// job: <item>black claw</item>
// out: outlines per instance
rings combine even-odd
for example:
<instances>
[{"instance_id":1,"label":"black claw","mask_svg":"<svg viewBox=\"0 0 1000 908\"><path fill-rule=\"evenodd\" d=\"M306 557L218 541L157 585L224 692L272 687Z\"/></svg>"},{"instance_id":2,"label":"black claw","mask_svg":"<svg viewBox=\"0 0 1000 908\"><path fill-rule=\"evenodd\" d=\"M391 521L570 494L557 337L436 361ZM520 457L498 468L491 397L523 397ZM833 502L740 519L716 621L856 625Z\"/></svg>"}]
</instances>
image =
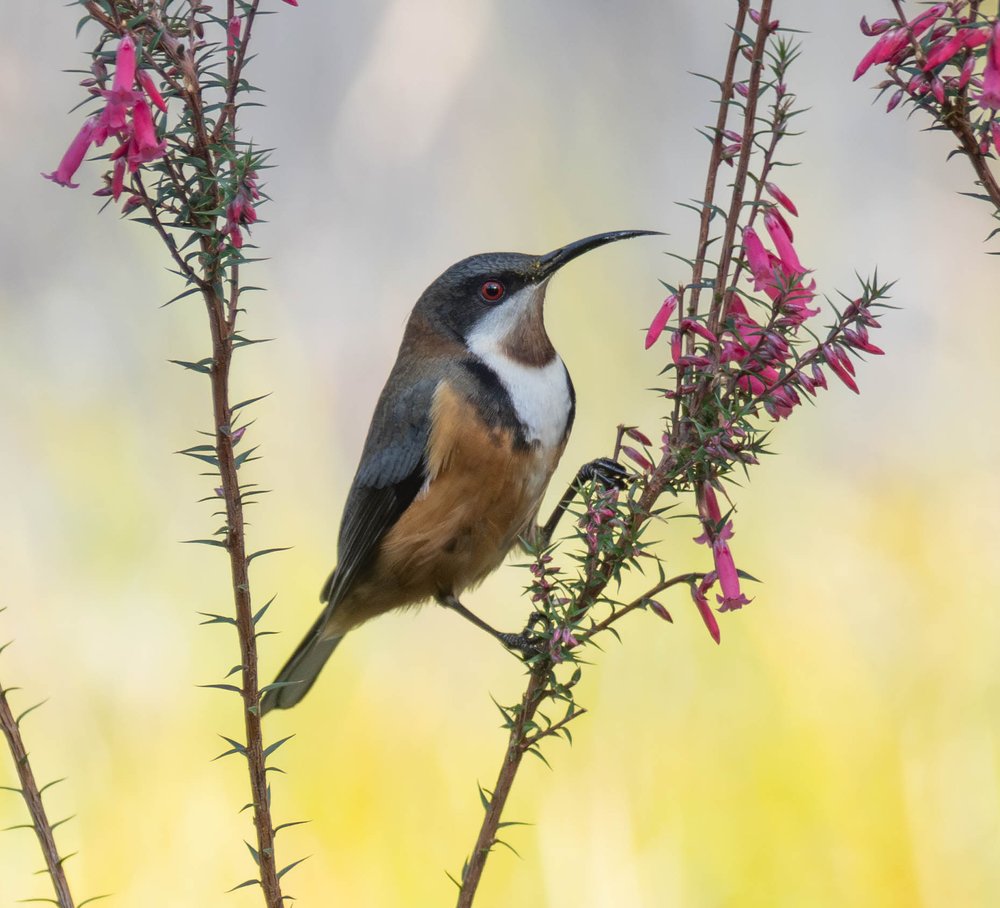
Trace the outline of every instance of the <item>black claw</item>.
<instances>
[{"instance_id":1,"label":"black claw","mask_svg":"<svg viewBox=\"0 0 1000 908\"><path fill-rule=\"evenodd\" d=\"M522 658L526 658L534 654L539 650L534 639L524 634L502 633L497 636L500 641L507 649L518 652Z\"/></svg>"},{"instance_id":2,"label":"black claw","mask_svg":"<svg viewBox=\"0 0 1000 908\"><path fill-rule=\"evenodd\" d=\"M580 481L592 480L609 489L623 490L630 479L630 474L624 466L610 458L599 458L584 465L580 470L578 474Z\"/></svg>"},{"instance_id":3,"label":"black claw","mask_svg":"<svg viewBox=\"0 0 1000 908\"><path fill-rule=\"evenodd\" d=\"M529 636L534 629L540 625L544 627L547 624L548 620L544 612L536 609L531 614L522 633L522 636Z\"/></svg>"}]
</instances>

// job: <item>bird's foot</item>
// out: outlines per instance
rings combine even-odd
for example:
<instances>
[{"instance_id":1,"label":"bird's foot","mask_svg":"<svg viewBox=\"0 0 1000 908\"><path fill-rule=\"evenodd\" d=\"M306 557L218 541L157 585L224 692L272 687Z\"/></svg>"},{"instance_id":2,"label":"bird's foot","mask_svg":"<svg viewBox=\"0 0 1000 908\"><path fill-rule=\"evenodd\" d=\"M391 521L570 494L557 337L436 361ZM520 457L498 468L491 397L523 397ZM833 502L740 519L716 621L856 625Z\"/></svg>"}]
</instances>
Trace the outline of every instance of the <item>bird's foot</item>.
<instances>
[{"instance_id":1,"label":"bird's foot","mask_svg":"<svg viewBox=\"0 0 1000 908\"><path fill-rule=\"evenodd\" d=\"M547 623L547 619L543 612L536 610L531 614L523 631L517 634L513 633L498 633L497 638L507 649L518 652L522 659L529 658L543 651L547 645L548 640L544 633L537 631L536 627L540 625L544 627Z\"/></svg>"},{"instance_id":2,"label":"bird's foot","mask_svg":"<svg viewBox=\"0 0 1000 908\"><path fill-rule=\"evenodd\" d=\"M577 476L579 482L594 481L608 489L624 490L630 478L628 470L621 464L611 458L601 457L584 464L579 470Z\"/></svg>"}]
</instances>

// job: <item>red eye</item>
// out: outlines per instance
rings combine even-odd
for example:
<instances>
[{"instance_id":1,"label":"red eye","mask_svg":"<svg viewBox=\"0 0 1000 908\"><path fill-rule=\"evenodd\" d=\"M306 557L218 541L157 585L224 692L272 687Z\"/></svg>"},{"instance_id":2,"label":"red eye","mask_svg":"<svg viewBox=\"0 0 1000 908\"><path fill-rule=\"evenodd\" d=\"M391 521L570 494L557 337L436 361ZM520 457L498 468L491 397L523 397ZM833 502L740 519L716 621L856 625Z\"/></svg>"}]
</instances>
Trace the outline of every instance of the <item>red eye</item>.
<instances>
[{"instance_id":1,"label":"red eye","mask_svg":"<svg viewBox=\"0 0 1000 908\"><path fill-rule=\"evenodd\" d=\"M480 295L483 300L489 303L496 303L504 296L505 290L503 284L495 280L489 280L482 285L480 289Z\"/></svg>"}]
</instances>

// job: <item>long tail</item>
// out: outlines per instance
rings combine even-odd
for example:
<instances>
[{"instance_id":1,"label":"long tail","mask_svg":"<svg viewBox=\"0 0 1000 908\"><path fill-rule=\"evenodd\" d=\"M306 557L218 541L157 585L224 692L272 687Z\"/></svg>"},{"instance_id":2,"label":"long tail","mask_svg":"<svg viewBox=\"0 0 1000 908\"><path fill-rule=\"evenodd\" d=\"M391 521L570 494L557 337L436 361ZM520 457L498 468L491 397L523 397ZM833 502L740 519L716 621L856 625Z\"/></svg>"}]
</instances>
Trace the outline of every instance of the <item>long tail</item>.
<instances>
[{"instance_id":1,"label":"long tail","mask_svg":"<svg viewBox=\"0 0 1000 908\"><path fill-rule=\"evenodd\" d=\"M268 689L261 701L260 712L262 716L273 709L287 709L297 704L311 688L321 670L344 636L324 637L323 630L329 618L329 609L325 609L284 666L273 683L282 685Z\"/></svg>"}]
</instances>

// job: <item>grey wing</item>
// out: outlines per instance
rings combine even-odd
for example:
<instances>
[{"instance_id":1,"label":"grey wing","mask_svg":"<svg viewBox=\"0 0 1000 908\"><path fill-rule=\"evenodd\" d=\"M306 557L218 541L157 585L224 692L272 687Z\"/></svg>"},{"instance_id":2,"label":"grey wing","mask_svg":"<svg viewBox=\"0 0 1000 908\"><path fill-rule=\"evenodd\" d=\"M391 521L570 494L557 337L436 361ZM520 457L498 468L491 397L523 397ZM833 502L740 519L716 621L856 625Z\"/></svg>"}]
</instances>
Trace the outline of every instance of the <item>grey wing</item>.
<instances>
[{"instance_id":1,"label":"grey wing","mask_svg":"<svg viewBox=\"0 0 1000 908\"><path fill-rule=\"evenodd\" d=\"M356 580L372 563L382 539L414 499L426 481L425 458L430 426L431 406L439 378L425 378L415 382L395 381L391 377L378 402L356 475L346 502L338 540L338 565L324 586L320 599L330 603L327 615L344 596ZM390 387L401 385L406 389L400 392L390 392Z\"/></svg>"}]
</instances>

